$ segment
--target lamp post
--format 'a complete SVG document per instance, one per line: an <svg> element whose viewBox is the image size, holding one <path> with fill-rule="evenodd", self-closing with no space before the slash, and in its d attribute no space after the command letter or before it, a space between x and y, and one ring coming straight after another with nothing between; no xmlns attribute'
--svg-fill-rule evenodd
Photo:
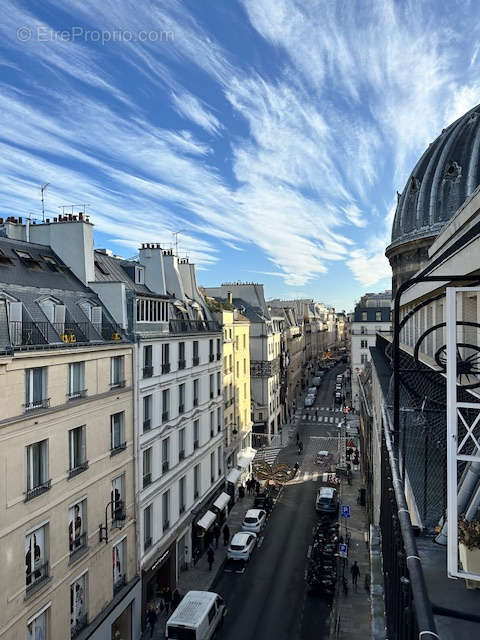
<svg viewBox="0 0 480 640"><path fill-rule="evenodd" d="M105 506L105 525L99 524L99 542L105 541L106 544L108 544L108 508L111 507L112 511L112 528L113 526L113 522L121 522L125 519L124 504L122 500L112 500ZM122 528L121 523L118 528ZM114 509L114 504L116 506Z"/></svg>

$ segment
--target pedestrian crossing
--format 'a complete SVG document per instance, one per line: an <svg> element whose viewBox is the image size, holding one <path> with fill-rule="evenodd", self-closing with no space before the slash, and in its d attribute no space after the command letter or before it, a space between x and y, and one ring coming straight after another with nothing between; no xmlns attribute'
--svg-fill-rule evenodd
<svg viewBox="0 0 480 640"><path fill-rule="evenodd" d="M282 447L270 447L258 450L256 455L254 461L264 461L271 465L274 463L279 453L282 449Z"/></svg>
<svg viewBox="0 0 480 640"><path fill-rule="evenodd" d="M336 416L316 416L313 414L303 414L303 420L306 421L316 422L320 423L337 424L341 421L341 418Z"/></svg>

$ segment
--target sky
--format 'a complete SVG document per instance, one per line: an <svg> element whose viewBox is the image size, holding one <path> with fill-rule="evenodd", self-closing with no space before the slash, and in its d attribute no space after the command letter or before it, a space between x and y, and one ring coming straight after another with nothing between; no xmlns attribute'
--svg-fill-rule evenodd
<svg viewBox="0 0 480 640"><path fill-rule="evenodd" d="M267 298L314 298L348 311L363 292L390 288L390 269L385 256L397 197L419 157L446 125L480 102L480 26L476 1L452 0L448 3L397 0L105 0L4 2L0 27L0 215L41 216L40 186L45 183L45 216L51 218L64 211L87 209L95 226L95 245L132 258L141 242L158 242L169 248L177 237L180 256L188 255L197 266L199 283L209 287L227 281L263 281Z"/></svg>

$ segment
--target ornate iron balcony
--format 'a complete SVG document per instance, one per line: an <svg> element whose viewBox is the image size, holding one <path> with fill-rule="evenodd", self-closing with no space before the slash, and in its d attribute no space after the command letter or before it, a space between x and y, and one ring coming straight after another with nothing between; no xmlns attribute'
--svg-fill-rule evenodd
<svg viewBox="0 0 480 640"><path fill-rule="evenodd" d="M51 487L51 479L49 479L44 482L30 489L26 492L25 502L38 496L48 491Z"/></svg>

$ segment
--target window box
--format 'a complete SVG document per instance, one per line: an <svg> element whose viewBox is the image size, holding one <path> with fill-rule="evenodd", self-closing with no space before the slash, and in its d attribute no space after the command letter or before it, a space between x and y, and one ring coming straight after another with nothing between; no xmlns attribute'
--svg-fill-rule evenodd
<svg viewBox="0 0 480 640"><path fill-rule="evenodd" d="M164 473L168 471L169 469L169 463L168 461L164 461L162 464L162 472Z"/></svg>
<svg viewBox="0 0 480 640"><path fill-rule="evenodd" d="M186 365L186 360L179 360L178 363L178 369L185 369Z"/></svg>
<svg viewBox="0 0 480 640"><path fill-rule="evenodd" d="M145 488L149 485L151 484L151 473L149 473L143 476L143 488Z"/></svg>
<svg viewBox="0 0 480 640"><path fill-rule="evenodd" d="M75 391L67 394L69 400L72 400L80 398L85 398L87 395L87 389L82 389L84 390Z"/></svg>
<svg viewBox="0 0 480 640"><path fill-rule="evenodd" d="M144 550L146 550L151 547L152 542L152 538L150 537L149 537L144 540Z"/></svg>
<svg viewBox="0 0 480 640"><path fill-rule="evenodd" d="M199 448L199 442L200 441L196 440L194 442L194 450Z"/></svg>
<svg viewBox="0 0 480 640"><path fill-rule="evenodd" d="M198 366L199 364L199 357L193 357L193 366Z"/></svg>
<svg viewBox="0 0 480 640"><path fill-rule="evenodd" d="M87 545L88 541L87 534L88 533L84 532L72 542L72 547L70 550L70 562L72 562L86 551L88 547Z"/></svg>
<svg viewBox="0 0 480 640"><path fill-rule="evenodd" d="M28 412L36 410L46 409L49 408L50 404L50 398L46 398L41 400L29 402L24 405L25 411Z"/></svg>
<svg viewBox="0 0 480 640"><path fill-rule="evenodd" d="M210 355L209 353L209 361L212 362L215 360L215 356L212 352Z"/></svg>
<svg viewBox="0 0 480 640"><path fill-rule="evenodd" d="M31 489L26 491L25 502L30 500L46 492L51 488L51 478L45 482Z"/></svg>
<svg viewBox="0 0 480 640"><path fill-rule="evenodd" d="M153 366L147 366L143 367L143 378L149 378L153 376Z"/></svg>
<svg viewBox="0 0 480 640"><path fill-rule="evenodd" d="M184 405L182 404L183 405L179 405L178 413L181 414L184 412Z"/></svg>
<svg viewBox="0 0 480 640"><path fill-rule="evenodd" d="M169 415L168 411L162 413L162 422L164 422L168 420Z"/></svg>
<svg viewBox="0 0 480 640"><path fill-rule="evenodd" d="M88 469L89 465L88 461L84 461L76 467L69 470L69 479L74 477L79 474Z"/></svg>
<svg viewBox="0 0 480 640"><path fill-rule="evenodd" d="M162 364L162 374L165 374L170 372L170 363L164 363L166 364Z"/></svg>
<svg viewBox="0 0 480 640"><path fill-rule="evenodd" d="M124 443L121 443L117 446L111 449L111 451L110 455L113 456L118 454L125 450L127 445L126 446L126 442L122 442Z"/></svg>
<svg viewBox="0 0 480 640"><path fill-rule="evenodd" d="M151 419L149 418L143 421L143 431L149 431L151 427Z"/></svg>
<svg viewBox="0 0 480 640"><path fill-rule="evenodd" d="M185 457L185 451L183 450L179 452L179 460L183 460Z"/></svg>
<svg viewBox="0 0 480 640"><path fill-rule="evenodd" d="M35 567L35 570L32 572L31 577L32 580L31 583L26 585L26 593L29 595L33 593L42 584L48 579L49 575L49 565L48 561L44 563Z"/></svg>

